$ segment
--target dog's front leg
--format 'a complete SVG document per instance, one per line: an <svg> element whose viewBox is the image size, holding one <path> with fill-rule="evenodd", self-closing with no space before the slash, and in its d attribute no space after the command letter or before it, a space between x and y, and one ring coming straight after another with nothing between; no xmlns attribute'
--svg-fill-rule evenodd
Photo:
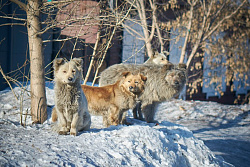
<svg viewBox="0 0 250 167"><path fill-rule="evenodd" d="M110 116L109 115L109 111L106 111L106 114L103 114L103 124L105 127L109 127L111 124Z"/></svg>
<svg viewBox="0 0 250 167"><path fill-rule="evenodd" d="M121 110L120 112L119 110L118 117L118 123L121 124L127 124L126 119L126 110Z"/></svg>
<svg viewBox="0 0 250 167"><path fill-rule="evenodd" d="M59 110L61 109L58 107L59 109L57 109L58 119L59 123L61 127L59 131L59 134L62 135L66 135L68 132L67 126L67 122L66 118L65 118L63 113L63 109Z"/></svg>
<svg viewBox="0 0 250 167"><path fill-rule="evenodd" d="M142 105L142 111L144 114L145 119L147 123L155 123L158 122L154 120L155 112L156 112L156 108L158 104L157 102L153 102L152 104L146 104Z"/></svg>
<svg viewBox="0 0 250 167"><path fill-rule="evenodd" d="M120 110L119 117L119 124L126 125L130 125L132 124L128 122L126 118L127 112L127 110L122 110L121 112Z"/></svg>
<svg viewBox="0 0 250 167"><path fill-rule="evenodd" d="M73 114L71 125L70 131L70 135L72 135L76 136L78 132L77 127L79 123L79 116L78 112L77 112Z"/></svg>
<svg viewBox="0 0 250 167"><path fill-rule="evenodd" d="M133 113L133 117L136 119L138 119L137 111L138 107L138 103L133 109L132 111Z"/></svg>
<svg viewBox="0 0 250 167"><path fill-rule="evenodd" d="M138 119L140 120L144 120L143 119L141 108L141 102L140 102L136 105L139 117Z"/></svg>
<svg viewBox="0 0 250 167"><path fill-rule="evenodd" d="M111 105L109 109L109 118L108 118L110 123L112 124L110 125L118 125L119 123L119 112L120 112L118 108L119 107L114 106L116 105Z"/></svg>
<svg viewBox="0 0 250 167"><path fill-rule="evenodd" d="M143 118L141 108L141 102L138 102L134 108L133 109L133 117L136 119L143 120Z"/></svg>
<svg viewBox="0 0 250 167"><path fill-rule="evenodd" d="M69 132L71 128L71 121L67 121L67 131Z"/></svg>

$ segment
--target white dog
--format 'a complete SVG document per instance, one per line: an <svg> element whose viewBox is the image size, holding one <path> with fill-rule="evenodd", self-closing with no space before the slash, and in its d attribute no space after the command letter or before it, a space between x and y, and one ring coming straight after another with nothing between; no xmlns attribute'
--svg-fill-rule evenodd
<svg viewBox="0 0 250 167"><path fill-rule="evenodd" d="M70 133L70 135L77 135L78 131L85 130L89 130L90 128L91 120L90 115L88 111L87 101L81 87L82 71L82 63L83 63L82 59L76 58L72 59L71 61L67 61L61 58L54 59L54 78L55 84L54 88L55 92L55 107L52 113L52 121L58 121L55 129L59 134L64 135Z"/></svg>

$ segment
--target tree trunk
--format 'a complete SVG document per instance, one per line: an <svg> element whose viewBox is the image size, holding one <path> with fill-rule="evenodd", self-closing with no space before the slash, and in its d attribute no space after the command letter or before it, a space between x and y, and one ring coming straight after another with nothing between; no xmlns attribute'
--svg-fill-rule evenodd
<svg viewBox="0 0 250 167"><path fill-rule="evenodd" d="M139 0L138 2L137 0L137 9L141 22L142 27L144 34L144 38L146 49L147 49L148 57L152 57L153 55L153 51L151 41L152 41L155 30L155 23L156 22L152 21L152 25L151 34L149 34L148 25L146 16L146 12L144 4L144 1L143 0ZM155 12L155 9L153 9L153 12Z"/></svg>
<svg viewBox="0 0 250 167"><path fill-rule="evenodd" d="M193 9L194 5L192 3L190 9L189 23L188 23L186 35L183 47L182 47L180 59L179 63L184 63L184 61L186 50L189 37L191 26L192 28L193 14Z"/></svg>
<svg viewBox="0 0 250 167"><path fill-rule="evenodd" d="M28 39L29 43L30 65L30 76L31 98L31 109L32 119L34 123L43 123L46 119L47 121L47 107L45 89L45 82L44 59L42 47L42 36L37 34L41 31L40 16L40 12L39 7L42 3L41 0L29 0L27 6L27 23Z"/></svg>

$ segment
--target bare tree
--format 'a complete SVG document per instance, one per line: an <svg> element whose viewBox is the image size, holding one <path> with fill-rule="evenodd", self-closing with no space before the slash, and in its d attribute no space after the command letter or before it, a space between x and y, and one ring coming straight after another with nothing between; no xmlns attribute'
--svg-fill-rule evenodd
<svg viewBox="0 0 250 167"><path fill-rule="evenodd" d="M191 71L195 71L195 69L201 69L204 59L204 54L205 52L209 54L210 60L205 61L209 63L212 70L218 67L226 69L226 81L228 86L235 80L240 77L247 82L247 76L249 72L249 62L247 59L249 52L248 46L249 34L246 29L248 24L249 16L248 12L249 6L249 2L245 0L238 1L226 0L217 1L213 0L206 1L194 0L188 0L184 8L180 10L172 8L172 10L177 10L176 14L177 18L165 24L165 28L170 29L176 29L178 34L176 40L183 38L185 40L181 50L180 62L184 62L185 55L187 59L187 65ZM223 95L222 89L222 76L212 75L210 84L217 83L216 89ZM193 80L190 86L192 90L188 90L191 94L197 91L197 86L203 84L202 78L196 79L197 80ZM198 76L201 71L193 72L192 77L196 75ZM200 57L200 59L194 61L194 57ZM239 60L244 64L239 67ZM215 61L219 59L220 61Z"/></svg>
<svg viewBox="0 0 250 167"><path fill-rule="evenodd" d="M22 76L17 75L14 77L10 77L9 74L7 76L4 72L1 66L0 67L0 72L5 80L9 86L14 96L17 103L21 105L19 105L20 113L20 123L22 126L26 126L26 120L28 115L30 115L29 112L29 108L25 109L25 104L24 106L25 101L28 97L29 92L27 90L29 78L26 76L25 75L25 68L27 64L27 61L25 61L24 64L17 69L11 72L12 73L14 73L19 72L23 74ZM11 83L11 82L18 86L19 87L21 91L16 92L13 87ZM21 81L18 80L22 79L21 80Z"/></svg>
<svg viewBox="0 0 250 167"><path fill-rule="evenodd" d="M245 0L240 4L232 11L223 14L222 11L226 6L228 6L229 1L223 1L219 8L216 6L218 5L215 0L211 0L210 2L200 1L199 6L199 8L198 13L196 10L196 16L200 15L201 16L202 16L200 23L200 24L195 31L197 33L197 37L192 41L193 45L191 52L188 57L187 64L187 66L189 66L191 62L191 61L197 52L199 48L205 48L205 44L207 39L211 38L214 32L219 29L219 27L229 19L235 15L247 1L248 0ZM186 49L186 42L189 37L190 32L192 27L193 28L197 28L195 26L191 26L193 21L194 22L199 24L198 20L193 18L194 7L197 3L197 0L192 1L188 1L189 5L190 5L190 9L189 13L190 13L188 25L187 30L186 40L183 47L181 57L184 53ZM183 62L183 58L181 58L179 62Z"/></svg>
<svg viewBox="0 0 250 167"><path fill-rule="evenodd" d="M47 118L47 107L45 90L44 59L42 50L43 50L41 33L40 35L39 33L41 32L40 11L40 6L42 5L42 1L40 0L28 0L26 4L18 0L10 0L15 3L22 9L26 12L27 16L26 24L27 28L29 45L30 63L30 69L31 101L31 108L32 118L35 123L43 123Z"/></svg>
<svg viewBox="0 0 250 167"><path fill-rule="evenodd" d="M62 21L57 21L55 16L60 9L62 3L67 3L69 4L73 2L69 0L61 2L56 1L52 2L45 2L41 0L29 0L24 3L19 0L9 0L18 5L26 14L26 19L20 18L16 16L6 15L1 16L1 18L6 18L14 20L22 21L22 24L18 23L8 23L4 25L23 25L27 27L29 48L30 70L30 83L31 105L31 111L32 119L34 123L43 123L47 118L47 107L45 89L45 73L44 66L45 68L44 60L44 56L43 52L44 46L43 47L44 42L50 42L55 39L42 41L42 34L46 33L51 29L57 27L61 25L69 26L71 23L66 23ZM76 18L73 20L68 21L71 22L76 22L85 21L90 18ZM41 16L42 12L44 16L46 16L45 20L41 20ZM79 38L76 34L73 38Z"/></svg>
<svg viewBox="0 0 250 167"><path fill-rule="evenodd" d="M152 42L153 44L153 38L156 37L157 41L160 45L160 49L162 53L164 50L164 40L161 33L161 29L158 22L157 15L156 13L157 9L156 1L154 0L145 1L143 0L126 0L129 4L133 6L133 10L134 16L132 13L131 17L126 18L126 20L133 22L133 23L141 26L143 31L143 35L139 34L134 28L123 23L123 27L132 35L137 35L139 40L143 40L145 42L146 50L147 53L149 57L153 57L153 47Z"/></svg>
<svg viewBox="0 0 250 167"><path fill-rule="evenodd" d="M141 26L143 30L143 35L140 34L130 26L123 25L126 30L132 34L136 34L141 40L145 41L146 50L149 56L151 55L152 43L153 37L159 40L162 52L163 41L170 40L162 38L160 31L165 30L169 31L176 30L175 34L176 36L175 40L184 39L184 42L181 48L181 53L178 61L182 64L186 58L186 63L192 73L188 78L197 78L189 83L192 90L188 90L191 94L197 92L198 86L202 86L203 82L202 73L202 67L204 59L204 53L206 52L210 55L210 59L208 62L211 68L224 67L226 68L226 82L228 86L234 81L240 78L246 81L248 80L249 68L249 63L248 59L249 51L248 47L249 43L249 32L247 31L249 16L248 12L249 4L247 0L236 1L230 0L223 0L219 1L213 0L206 1L196 0L189 0L184 2L174 1L168 1L164 2L155 0L155 1L150 0L146 1L135 0L133 11L131 17L126 19ZM162 10L172 10L175 14L176 18L165 22L159 22L158 17ZM223 95L222 86L222 82L221 76L211 75L211 83L217 82L217 89L221 95ZM224 61L214 61L214 59L221 59L222 56ZM128 4L132 4L132 0L127 0ZM236 85L232 85L231 90L235 89ZM238 65L243 61L244 62L242 66ZM180 47L178 46L170 46L173 47Z"/></svg>

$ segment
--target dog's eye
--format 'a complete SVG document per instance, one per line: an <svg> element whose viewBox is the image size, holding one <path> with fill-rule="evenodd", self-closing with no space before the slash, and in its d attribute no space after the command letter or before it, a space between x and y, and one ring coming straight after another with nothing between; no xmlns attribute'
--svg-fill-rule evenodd
<svg viewBox="0 0 250 167"><path fill-rule="evenodd" d="M164 60L164 58L161 59Z"/></svg>
<svg viewBox="0 0 250 167"><path fill-rule="evenodd" d="M72 70L73 73L75 73L75 70Z"/></svg>
<svg viewBox="0 0 250 167"><path fill-rule="evenodd" d="M136 85L138 82L139 81L135 81Z"/></svg>
<svg viewBox="0 0 250 167"><path fill-rule="evenodd" d="M63 71L63 73L66 73L66 71Z"/></svg>
<svg viewBox="0 0 250 167"><path fill-rule="evenodd" d="M127 81L130 83L132 81Z"/></svg>

